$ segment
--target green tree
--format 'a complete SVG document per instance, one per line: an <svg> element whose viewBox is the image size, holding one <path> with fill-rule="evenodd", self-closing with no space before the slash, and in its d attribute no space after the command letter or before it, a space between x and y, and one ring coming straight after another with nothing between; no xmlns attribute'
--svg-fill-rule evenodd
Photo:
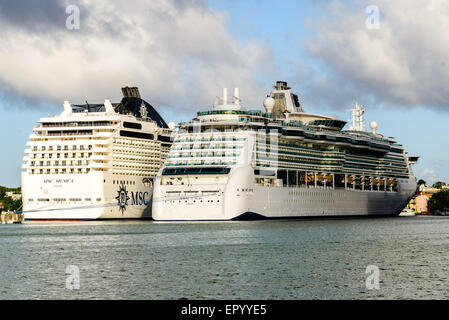
<svg viewBox="0 0 449 320"><path fill-rule="evenodd" d="M424 184L426 187L426 181L425 181L422 179L421 179L417 182L418 186L419 186Z"/></svg>
<svg viewBox="0 0 449 320"><path fill-rule="evenodd" d="M444 182L440 181L436 182L435 182L432 187L434 188L441 189L442 189L442 187L446 185Z"/></svg>
<svg viewBox="0 0 449 320"><path fill-rule="evenodd" d="M22 199L13 200L11 197L6 196L6 192L8 192L12 191L16 193L20 193L20 188L17 188L11 189L1 186L0 187L0 201L1 201L3 205L3 209L0 209L0 212L5 211L11 211L20 210L22 207Z"/></svg>
<svg viewBox="0 0 449 320"><path fill-rule="evenodd" d="M442 210L446 208L449 208L449 190L443 190L436 193L429 199L428 204L428 208L429 212L434 213L439 210Z"/></svg>
<svg viewBox="0 0 449 320"><path fill-rule="evenodd" d="M6 188L0 186L0 200L2 200L6 195Z"/></svg>
<svg viewBox="0 0 449 320"><path fill-rule="evenodd" d="M20 210L22 206L22 201L21 199L15 200L9 197L4 197L6 198L2 199L3 207L2 211L13 211Z"/></svg>
<svg viewBox="0 0 449 320"><path fill-rule="evenodd" d="M21 187L16 187L18 188L6 188L7 190L5 191L9 192L13 192L15 194L20 194L21 192Z"/></svg>

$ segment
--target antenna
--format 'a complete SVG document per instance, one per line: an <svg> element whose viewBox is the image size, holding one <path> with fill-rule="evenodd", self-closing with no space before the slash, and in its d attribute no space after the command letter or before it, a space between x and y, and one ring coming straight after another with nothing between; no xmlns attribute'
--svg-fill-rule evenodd
<svg viewBox="0 0 449 320"><path fill-rule="evenodd" d="M352 126L351 124L350 130L359 131L365 131L364 119L364 115L363 117L365 111L363 107L359 105L357 101L355 101L355 108L348 110L352 111Z"/></svg>
<svg viewBox="0 0 449 320"><path fill-rule="evenodd" d="M147 119L148 117L148 113L145 105L143 101L142 102L140 108L140 112L142 120L143 119Z"/></svg>
<svg viewBox="0 0 449 320"><path fill-rule="evenodd" d="M86 101L88 100L85 100L87 107L85 110L85 113L88 113L90 108L90 106L88 102Z"/></svg>

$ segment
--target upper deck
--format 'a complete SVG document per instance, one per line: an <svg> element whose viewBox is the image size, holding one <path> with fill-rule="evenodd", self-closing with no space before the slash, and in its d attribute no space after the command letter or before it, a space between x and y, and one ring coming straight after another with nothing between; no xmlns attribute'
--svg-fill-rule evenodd
<svg viewBox="0 0 449 320"><path fill-rule="evenodd" d="M83 174L92 171L108 171L119 174L145 175L154 176L168 153L171 143L171 137L172 131L151 105L140 98L137 88L123 88L124 96L121 102L112 104L109 100L105 100L104 104L71 105L68 101L64 102L64 111L57 116L40 118L38 125L34 127L26 145L23 168L30 174Z"/></svg>
<svg viewBox="0 0 449 320"><path fill-rule="evenodd" d="M277 85L269 97L264 101L265 111L257 110L247 110L241 106L237 89L234 95L234 103L228 103L225 89L220 104L216 103L213 110L201 111L191 121L180 124L176 139L165 164L166 168L186 168L196 166L236 166L249 164L255 168L273 166L286 169L345 174L380 176L400 178L408 176L408 167L404 149L394 138L385 136L376 132L377 124L372 131L365 130L361 120L362 110L358 106L353 124L349 129L345 129L347 122L331 117L305 112L287 87Z"/></svg>
<svg viewBox="0 0 449 320"><path fill-rule="evenodd" d="M201 132L216 131L221 132L235 130L276 132L283 137L300 141L330 144L343 145L359 149L364 149L374 152L385 153L389 152L402 153L403 149L401 145L397 144L395 139L390 137L385 137L380 134L366 131L354 130L342 130L347 122L332 118L326 119L317 119L319 116L303 113L303 119L310 120L305 123L296 117L290 117L286 119L273 119L272 113L252 110L212 110L197 113L197 117L186 123L180 123L180 129L190 133Z"/></svg>

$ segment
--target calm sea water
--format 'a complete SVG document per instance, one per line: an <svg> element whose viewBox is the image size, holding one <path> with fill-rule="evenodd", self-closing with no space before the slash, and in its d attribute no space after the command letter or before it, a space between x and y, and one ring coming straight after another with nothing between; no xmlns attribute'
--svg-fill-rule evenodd
<svg viewBox="0 0 449 320"><path fill-rule="evenodd" d="M449 217L398 217L391 218L337 219L314 220L170 224L146 221L108 222L28 222L22 225L0 225L0 299L264 299L449 299ZM367 290L365 283L369 274L365 273L368 264L379 267L380 290ZM79 269L79 290L67 289L66 280L72 275L66 272L71 265Z"/></svg>

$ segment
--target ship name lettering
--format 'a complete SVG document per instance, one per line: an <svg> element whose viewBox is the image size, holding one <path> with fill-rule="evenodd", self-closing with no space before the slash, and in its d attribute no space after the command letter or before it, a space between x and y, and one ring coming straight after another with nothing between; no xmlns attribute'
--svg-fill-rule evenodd
<svg viewBox="0 0 449 320"><path fill-rule="evenodd" d="M73 179L58 179L57 178L56 183L73 183Z"/></svg>

